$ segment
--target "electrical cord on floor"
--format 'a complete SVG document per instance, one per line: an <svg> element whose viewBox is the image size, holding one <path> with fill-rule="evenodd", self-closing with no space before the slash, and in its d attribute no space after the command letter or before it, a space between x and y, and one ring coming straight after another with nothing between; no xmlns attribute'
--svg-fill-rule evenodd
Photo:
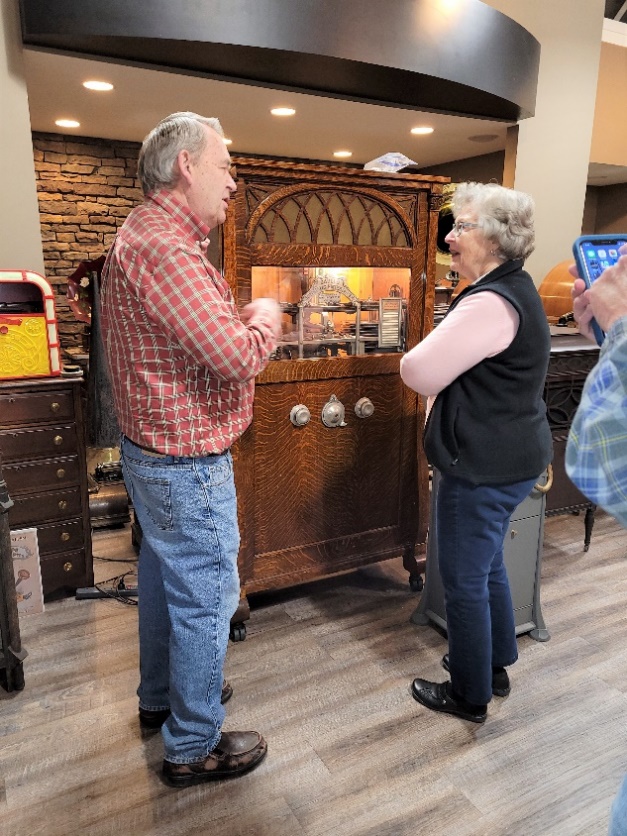
<svg viewBox="0 0 627 836"><path fill-rule="evenodd" d="M134 606L138 606L138 601L128 596L129 588L134 590L133 594L136 594L137 586L137 576L135 571L129 571L122 574L103 581L99 583L95 583L94 586L102 595L128 605ZM125 579L131 577L135 578L135 583L129 585ZM110 588L105 587L106 584L111 584ZM124 591L128 593L125 596Z"/></svg>

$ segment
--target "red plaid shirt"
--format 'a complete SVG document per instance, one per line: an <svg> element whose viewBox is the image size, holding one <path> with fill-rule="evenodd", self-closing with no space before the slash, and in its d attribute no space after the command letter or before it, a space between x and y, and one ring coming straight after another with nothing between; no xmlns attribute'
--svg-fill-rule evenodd
<svg viewBox="0 0 627 836"><path fill-rule="evenodd" d="M118 233L103 270L101 320L103 341L110 371L116 412L122 432L138 445L176 456L198 456L225 451L251 423L255 376L265 367L276 344L270 321L263 315L254 316L246 326L241 321L228 284L209 262L201 245L210 230L194 213L165 189L148 195L143 204L132 211Z"/></svg>

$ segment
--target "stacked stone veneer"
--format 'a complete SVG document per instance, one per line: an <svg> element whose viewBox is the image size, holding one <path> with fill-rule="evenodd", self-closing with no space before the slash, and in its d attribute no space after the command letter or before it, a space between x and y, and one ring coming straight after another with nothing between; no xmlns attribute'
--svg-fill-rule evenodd
<svg viewBox="0 0 627 836"><path fill-rule="evenodd" d="M81 261L96 259L107 252L117 230L133 207L142 201L142 195L136 175L139 144L135 143L51 134L33 133L33 144L46 278L54 288L60 341L63 348L84 345L85 325L75 319L66 299L67 281Z"/></svg>

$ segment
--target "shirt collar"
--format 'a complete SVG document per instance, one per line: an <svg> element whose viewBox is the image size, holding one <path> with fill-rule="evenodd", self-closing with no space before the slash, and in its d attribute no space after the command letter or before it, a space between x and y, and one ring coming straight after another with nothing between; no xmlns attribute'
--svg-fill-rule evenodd
<svg viewBox="0 0 627 836"><path fill-rule="evenodd" d="M208 238L210 231L210 227L200 219L196 213L188 206L181 202L173 193L166 189L160 189L151 192L147 195L146 200L155 204L166 211L170 215L183 227L184 231L199 242L204 241Z"/></svg>

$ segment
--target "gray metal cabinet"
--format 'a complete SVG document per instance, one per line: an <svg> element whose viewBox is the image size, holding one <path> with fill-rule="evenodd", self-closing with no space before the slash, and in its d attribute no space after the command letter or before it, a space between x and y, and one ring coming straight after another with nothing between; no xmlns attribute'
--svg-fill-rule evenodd
<svg viewBox="0 0 627 836"><path fill-rule="evenodd" d="M512 597L517 635L527 633L537 641L547 641L550 637L542 615L540 597L540 579L546 494L534 489L513 513L505 540L504 561L507 569ZM434 525L430 525L427 547L426 580L420 603L410 618L413 624L424 625L432 622L446 631L446 618L444 602L444 591L439 571L437 542ZM439 475L436 470L433 481L431 500L431 520L433 520L439 480Z"/></svg>

